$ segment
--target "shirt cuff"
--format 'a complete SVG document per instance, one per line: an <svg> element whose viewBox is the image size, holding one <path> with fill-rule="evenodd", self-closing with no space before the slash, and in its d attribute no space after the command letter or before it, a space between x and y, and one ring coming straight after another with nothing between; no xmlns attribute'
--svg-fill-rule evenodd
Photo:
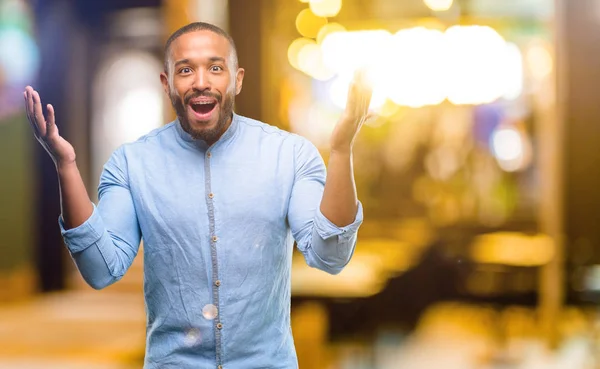
<svg viewBox="0 0 600 369"><path fill-rule="evenodd" d="M81 252L94 244L100 239L104 229L104 225L101 217L97 210L96 205L92 202L93 211L90 217L82 224L77 227L69 229L65 229L64 221L61 214L58 220L61 233L67 247L71 253Z"/></svg>
<svg viewBox="0 0 600 369"><path fill-rule="evenodd" d="M358 200L358 207L356 216L354 222L348 225L342 227L338 227L322 214L320 207L317 208L317 212L315 220L315 227L320 237L325 240L335 236L340 236L341 238L348 239L355 235L363 221L363 208L361 202Z"/></svg>

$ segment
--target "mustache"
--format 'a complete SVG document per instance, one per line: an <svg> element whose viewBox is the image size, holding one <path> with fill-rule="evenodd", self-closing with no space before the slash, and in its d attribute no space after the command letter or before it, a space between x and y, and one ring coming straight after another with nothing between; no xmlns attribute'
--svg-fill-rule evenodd
<svg viewBox="0 0 600 369"><path fill-rule="evenodd" d="M208 97L213 98L218 101L217 102L221 103L223 97L219 94L206 91L201 92L197 91L192 93L184 98L184 103L185 105L189 104L190 100L199 97Z"/></svg>

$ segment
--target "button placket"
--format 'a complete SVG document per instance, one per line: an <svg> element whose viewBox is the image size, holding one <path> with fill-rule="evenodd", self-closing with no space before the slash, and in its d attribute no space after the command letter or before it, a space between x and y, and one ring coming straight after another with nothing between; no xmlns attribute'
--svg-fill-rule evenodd
<svg viewBox="0 0 600 369"><path fill-rule="evenodd" d="M212 267L212 279L214 287L212 288L213 302L214 306L219 313L214 315L215 329L216 363L218 369L222 369L221 362L221 330L223 326L220 321L219 288L220 283L218 269L217 242L219 239L216 234L215 216L214 201L213 202L214 194L211 188L211 165L210 160L212 156L211 151L206 151L204 163L206 180L205 181L205 193L208 210L210 243Z"/></svg>

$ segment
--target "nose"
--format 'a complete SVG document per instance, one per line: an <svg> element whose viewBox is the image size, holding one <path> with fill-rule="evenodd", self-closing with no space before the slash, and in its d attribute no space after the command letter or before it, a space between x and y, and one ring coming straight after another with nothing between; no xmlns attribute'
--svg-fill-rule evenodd
<svg viewBox="0 0 600 369"><path fill-rule="evenodd" d="M193 82L193 88L200 91L209 90L210 90L210 82L208 74L204 71L200 70L196 75Z"/></svg>

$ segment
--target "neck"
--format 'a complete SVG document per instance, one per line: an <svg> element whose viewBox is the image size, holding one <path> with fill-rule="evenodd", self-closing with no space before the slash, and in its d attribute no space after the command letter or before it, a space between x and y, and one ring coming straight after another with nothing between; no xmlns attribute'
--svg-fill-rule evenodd
<svg viewBox="0 0 600 369"><path fill-rule="evenodd" d="M214 139L210 140L205 140L206 143L210 146L211 146L219 140L227 131L231 125L233 117L233 114L231 114L223 126L221 131Z"/></svg>

